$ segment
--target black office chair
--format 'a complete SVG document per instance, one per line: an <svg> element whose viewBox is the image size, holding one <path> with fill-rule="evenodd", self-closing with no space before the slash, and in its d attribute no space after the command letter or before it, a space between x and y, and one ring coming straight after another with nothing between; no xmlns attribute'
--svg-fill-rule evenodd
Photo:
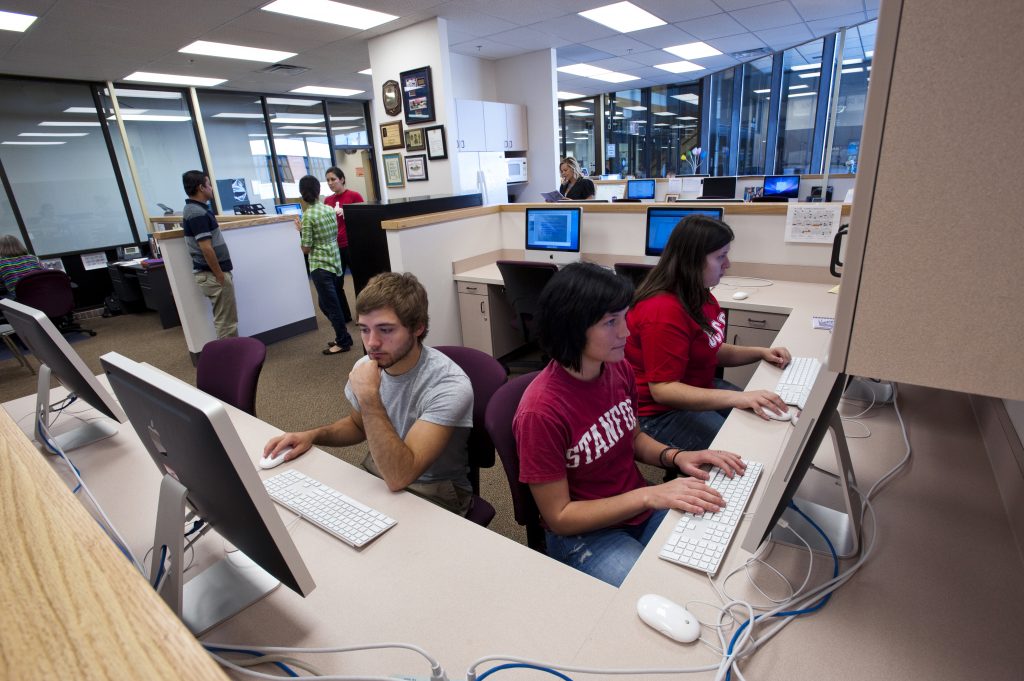
<svg viewBox="0 0 1024 681"><path fill-rule="evenodd" d="M647 275L654 267L654 265L642 263L614 263L614 269L616 274L628 278L633 284L634 289L637 289Z"/></svg>
<svg viewBox="0 0 1024 681"><path fill-rule="evenodd" d="M15 295L18 302L40 310L50 318L61 333L65 335L72 333L85 333L95 337L96 332L82 327L73 320L74 300L71 281L67 274L58 270L42 270L27 275L18 281L15 287Z"/></svg>
<svg viewBox="0 0 1024 681"><path fill-rule="evenodd" d="M557 266L552 263L521 261L497 260L497 265L502 277L506 298L516 316L517 325L529 347L536 349L535 317L539 309L539 296L544 287L557 272ZM527 368L536 369L546 364L546 357L540 362L516 362Z"/></svg>

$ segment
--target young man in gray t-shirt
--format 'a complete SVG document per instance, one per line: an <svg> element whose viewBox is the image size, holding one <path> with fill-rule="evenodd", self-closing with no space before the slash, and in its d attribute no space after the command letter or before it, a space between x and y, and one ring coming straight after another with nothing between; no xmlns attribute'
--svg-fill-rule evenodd
<svg viewBox="0 0 1024 681"><path fill-rule="evenodd" d="M468 512L473 493L468 478L467 438L472 424L473 395L471 383L463 371L443 353L422 345L428 327L427 298L424 288L412 274L385 273L373 278L357 297L356 312L362 340L368 354L354 365L344 391L353 408L349 415L329 425L298 433L288 433L269 440L263 454L270 457L286 447L293 448L286 456L289 461L307 451L312 445L349 446L367 440L370 450L362 466L384 480L391 491L407 489L463 516Z"/></svg>

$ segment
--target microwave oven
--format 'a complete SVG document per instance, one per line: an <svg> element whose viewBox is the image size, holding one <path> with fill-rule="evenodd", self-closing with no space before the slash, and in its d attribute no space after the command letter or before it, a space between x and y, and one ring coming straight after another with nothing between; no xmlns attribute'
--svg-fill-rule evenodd
<svg viewBox="0 0 1024 681"><path fill-rule="evenodd" d="M523 158L506 158L508 173L508 177L507 181L510 183L517 182L528 182L527 159Z"/></svg>

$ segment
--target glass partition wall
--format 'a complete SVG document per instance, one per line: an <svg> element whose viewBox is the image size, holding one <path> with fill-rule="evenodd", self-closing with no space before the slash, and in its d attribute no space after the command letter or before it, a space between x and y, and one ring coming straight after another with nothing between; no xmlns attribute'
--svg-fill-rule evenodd
<svg viewBox="0 0 1024 681"><path fill-rule="evenodd" d="M872 21L846 30L839 80L840 85L835 116L835 125L830 157L829 173L856 173L868 86L870 78L877 21Z"/></svg>

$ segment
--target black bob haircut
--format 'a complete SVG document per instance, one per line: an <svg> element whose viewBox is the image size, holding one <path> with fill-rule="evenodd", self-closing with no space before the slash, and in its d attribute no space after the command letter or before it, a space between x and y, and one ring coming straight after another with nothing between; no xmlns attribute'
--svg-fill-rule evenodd
<svg viewBox="0 0 1024 681"><path fill-rule="evenodd" d="M607 314L620 311L628 307L633 295L633 287L630 281L597 264L580 262L571 264L556 273L540 294L537 321L538 341L544 351L560 364L577 372L581 370L582 355L586 345L586 331Z"/></svg>
<svg viewBox="0 0 1024 681"><path fill-rule="evenodd" d="M187 196L192 197L206 182L207 174L200 170L191 170L183 173L182 178L184 190Z"/></svg>

